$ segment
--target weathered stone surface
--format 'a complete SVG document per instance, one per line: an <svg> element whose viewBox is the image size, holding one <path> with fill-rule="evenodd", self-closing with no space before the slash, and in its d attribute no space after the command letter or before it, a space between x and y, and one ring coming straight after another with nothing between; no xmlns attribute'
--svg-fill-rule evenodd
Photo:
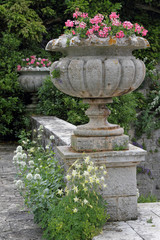
<svg viewBox="0 0 160 240"><path fill-rule="evenodd" d="M94 150L98 151L107 150L109 151L122 149L120 150L127 150L129 147L129 136L125 135L119 136L101 137L83 137L72 135L71 138L71 145L73 149L79 152L96 151Z"/></svg>
<svg viewBox="0 0 160 240"><path fill-rule="evenodd" d="M131 144L129 150L121 151L110 151L94 152L86 153L86 155L91 157L95 164L100 165L105 165L107 170L108 174L105 180L106 185L107 183L107 188L102 190L103 197L107 200L109 200L109 204L111 211L109 211L112 220L124 220L135 219L137 216L137 196L136 171L136 167L140 160L144 160L146 152L145 151L134 146ZM56 148L60 158L61 158L64 163L66 169L78 159L83 159L85 153L79 153L66 146L60 146Z"/></svg>

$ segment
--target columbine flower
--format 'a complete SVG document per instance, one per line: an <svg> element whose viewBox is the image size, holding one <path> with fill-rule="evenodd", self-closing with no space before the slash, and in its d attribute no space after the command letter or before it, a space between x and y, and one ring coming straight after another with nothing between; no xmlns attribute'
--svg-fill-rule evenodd
<svg viewBox="0 0 160 240"><path fill-rule="evenodd" d="M84 158L85 163L88 164L90 161L90 157L88 156Z"/></svg>
<svg viewBox="0 0 160 240"><path fill-rule="evenodd" d="M78 202L79 200L76 196L74 199L74 202Z"/></svg>
<svg viewBox="0 0 160 240"><path fill-rule="evenodd" d="M34 177L35 180L40 180L41 178L40 174L35 174Z"/></svg>
<svg viewBox="0 0 160 240"><path fill-rule="evenodd" d="M33 175L30 173L28 173L26 177L28 181L29 180L32 180L33 179Z"/></svg>
<svg viewBox="0 0 160 240"><path fill-rule="evenodd" d="M72 171L72 175L74 178L77 174L77 171L75 170Z"/></svg>
<svg viewBox="0 0 160 240"><path fill-rule="evenodd" d="M73 189L74 192L77 193L78 193L78 187L76 186L74 186Z"/></svg>
<svg viewBox="0 0 160 240"><path fill-rule="evenodd" d="M63 195L63 190L62 189L58 189L58 193L60 196Z"/></svg>
<svg viewBox="0 0 160 240"><path fill-rule="evenodd" d="M66 179L69 181L71 178L71 176L70 175L66 175Z"/></svg>
<svg viewBox="0 0 160 240"><path fill-rule="evenodd" d="M78 211L77 207L76 209L75 207L73 210L74 213L77 213Z"/></svg>
<svg viewBox="0 0 160 240"><path fill-rule="evenodd" d="M106 180L105 179L102 175L101 180L102 181Z"/></svg>

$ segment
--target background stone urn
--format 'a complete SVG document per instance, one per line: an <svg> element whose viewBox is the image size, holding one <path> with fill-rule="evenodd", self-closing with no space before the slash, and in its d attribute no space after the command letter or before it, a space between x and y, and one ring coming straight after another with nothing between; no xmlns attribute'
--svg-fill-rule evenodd
<svg viewBox="0 0 160 240"><path fill-rule="evenodd" d="M24 91L25 92L30 94L31 96L31 104L27 105L27 110L30 111L34 111L36 108L37 100L38 102L37 96L37 92L40 87L41 87L43 82L48 75L49 77L50 70L51 69L46 67L38 68L40 67L32 68L31 67L29 68L23 67L19 72L20 76L19 74L18 80L20 84Z"/></svg>
<svg viewBox="0 0 160 240"><path fill-rule="evenodd" d="M93 150L100 151L105 150L128 149L128 136L124 135L124 130L118 125L108 123L107 118L111 112L106 108L106 104L112 102L112 97L124 95L138 88L144 79L145 75L145 66L143 62L132 55L132 50L150 47L147 40L141 37L133 37L117 39L109 37L107 38L99 38L95 36L87 39L79 39L79 37L72 37L68 35L63 35L57 39L52 40L46 45L46 50L51 51L59 51L66 55L66 57L54 62L51 67L51 74L54 85L63 92L69 95L83 98L85 103L89 103L90 107L86 112L90 120L87 124L78 126L71 138L71 145L73 149L80 152L93 151ZM53 78L54 73L59 73L59 77Z"/></svg>

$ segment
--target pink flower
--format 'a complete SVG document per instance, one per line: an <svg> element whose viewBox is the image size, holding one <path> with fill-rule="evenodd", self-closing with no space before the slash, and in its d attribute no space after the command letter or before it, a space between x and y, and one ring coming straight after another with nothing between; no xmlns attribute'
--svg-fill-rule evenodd
<svg viewBox="0 0 160 240"><path fill-rule="evenodd" d="M51 62L49 62L48 61L47 66L50 66L51 64Z"/></svg>
<svg viewBox="0 0 160 240"><path fill-rule="evenodd" d="M132 29L133 28L133 24L129 21L125 21L124 23L123 21L123 27L128 29Z"/></svg>
<svg viewBox="0 0 160 240"><path fill-rule="evenodd" d="M123 38L125 36L123 32L124 31L119 31L121 32L116 33L116 38Z"/></svg>
<svg viewBox="0 0 160 240"><path fill-rule="evenodd" d="M74 26L74 22L69 20L68 19L66 23L65 21L65 25L68 27L73 27Z"/></svg>
<svg viewBox="0 0 160 240"><path fill-rule="evenodd" d="M41 64L38 62L36 62L37 67L39 65Z"/></svg>
<svg viewBox="0 0 160 240"><path fill-rule="evenodd" d="M142 32L142 36L146 36L148 31L149 30L144 29Z"/></svg>
<svg viewBox="0 0 160 240"><path fill-rule="evenodd" d="M21 65L17 65L17 71L20 71L21 69Z"/></svg>
<svg viewBox="0 0 160 240"><path fill-rule="evenodd" d="M86 27L86 23L82 22L80 22L79 27L83 29Z"/></svg>
<svg viewBox="0 0 160 240"><path fill-rule="evenodd" d="M86 18L88 17L88 13L83 13L82 12L81 17Z"/></svg>
<svg viewBox="0 0 160 240"><path fill-rule="evenodd" d="M33 59L31 59L31 64L34 64L35 60Z"/></svg>
<svg viewBox="0 0 160 240"><path fill-rule="evenodd" d="M101 23L103 21L104 17L102 14L99 14L94 17L95 18L90 19L90 23L95 24Z"/></svg>
<svg viewBox="0 0 160 240"><path fill-rule="evenodd" d="M44 64L41 66L45 67L47 65Z"/></svg>
<svg viewBox="0 0 160 240"><path fill-rule="evenodd" d="M76 34L74 30L72 30L72 34L75 35Z"/></svg>
<svg viewBox="0 0 160 240"><path fill-rule="evenodd" d="M135 32L137 32L139 34L141 32L141 28L139 24L135 23Z"/></svg>
<svg viewBox="0 0 160 240"><path fill-rule="evenodd" d="M33 55L34 56L29 57L32 59L35 59L37 57Z"/></svg>
<svg viewBox="0 0 160 240"><path fill-rule="evenodd" d="M111 15L110 13L109 17L111 20L113 19L115 19L119 18L119 15L116 14L116 12L111 12Z"/></svg>
<svg viewBox="0 0 160 240"><path fill-rule="evenodd" d="M42 59L42 61L46 61L46 59Z"/></svg>
<svg viewBox="0 0 160 240"><path fill-rule="evenodd" d="M31 59L27 58L26 57L26 61L29 61Z"/></svg>
<svg viewBox="0 0 160 240"><path fill-rule="evenodd" d="M77 11L76 9L75 13L73 13L73 18L78 18L78 16L80 16L82 14L77 7Z"/></svg>
<svg viewBox="0 0 160 240"><path fill-rule="evenodd" d="M112 21L112 25L115 26L120 26L121 25L121 21L116 20L118 19L113 19Z"/></svg>
<svg viewBox="0 0 160 240"><path fill-rule="evenodd" d="M95 29L88 29L88 32L87 30L86 35L88 35L88 36L93 34L94 30Z"/></svg>

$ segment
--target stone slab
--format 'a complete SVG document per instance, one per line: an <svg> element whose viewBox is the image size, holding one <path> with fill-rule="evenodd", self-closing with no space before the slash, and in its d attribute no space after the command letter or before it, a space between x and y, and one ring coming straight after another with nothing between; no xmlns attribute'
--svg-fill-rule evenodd
<svg viewBox="0 0 160 240"><path fill-rule="evenodd" d="M74 150L79 152L100 151L104 150L108 151L119 150L128 150L129 148L129 136L125 135L118 136L102 137L84 137L72 135L71 138L71 145Z"/></svg>

